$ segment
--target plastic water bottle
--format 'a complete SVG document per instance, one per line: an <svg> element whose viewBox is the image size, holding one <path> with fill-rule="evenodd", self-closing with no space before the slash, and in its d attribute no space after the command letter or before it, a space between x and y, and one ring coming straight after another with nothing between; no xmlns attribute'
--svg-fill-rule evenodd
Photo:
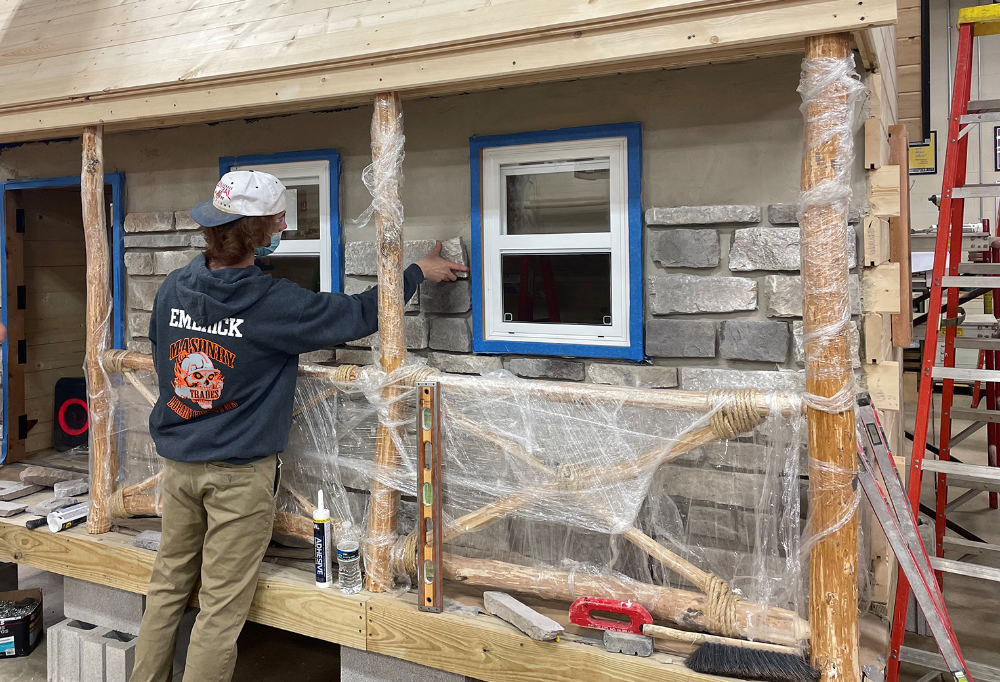
<svg viewBox="0 0 1000 682"><path fill-rule="evenodd" d="M362 588L362 581L360 561L360 550L359 543L350 537L354 534L349 532L351 527L350 522L344 522L343 527L342 539L337 543L337 554L339 570L339 583L340 591L345 594L358 594Z"/></svg>

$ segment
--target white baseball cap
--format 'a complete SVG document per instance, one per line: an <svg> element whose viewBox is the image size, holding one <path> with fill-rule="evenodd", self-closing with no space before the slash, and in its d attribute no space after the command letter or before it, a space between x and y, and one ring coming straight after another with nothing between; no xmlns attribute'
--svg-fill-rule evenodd
<svg viewBox="0 0 1000 682"><path fill-rule="evenodd" d="M278 214L286 210L285 187L274 175L258 171L249 170L229 172L222 176L215 189L213 198L200 203L192 209L191 214L194 221L205 227L213 227L223 225L247 216L268 216Z"/></svg>

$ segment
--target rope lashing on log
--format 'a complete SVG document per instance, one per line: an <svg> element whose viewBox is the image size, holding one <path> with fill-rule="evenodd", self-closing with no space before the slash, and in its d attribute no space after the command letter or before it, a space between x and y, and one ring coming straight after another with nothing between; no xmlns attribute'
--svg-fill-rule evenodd
<svg viewBox="0 0 1000 682"><path fill-rule="evenodd" d="M741 633L736 625L737 604L741 600L732 590L728 583L714 574L709 574L707 587L704 591L708 600L706 611L706 615L710 622L709 630L729 637L740 637Z"/></svg>
<svg viewBox="0 0 1000 682"><path fill-rule="evenodd" d="M750 431L766 419L756 408L758 392L755 388L733 390L717 389L709 390L709 400L716 409L710 417L710 423L713 431L719 440L730 440Z"/></svg>

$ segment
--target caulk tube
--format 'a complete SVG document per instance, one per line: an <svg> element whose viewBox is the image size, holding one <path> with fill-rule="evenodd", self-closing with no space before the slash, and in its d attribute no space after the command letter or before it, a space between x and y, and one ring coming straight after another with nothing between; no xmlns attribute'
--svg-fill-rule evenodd
<svg viewBox="0 0 1000 682"><path fill-rule="evenodd" d="M318 507L313 511L314 533L315 579L317 587L328 588L332 586L333 582L330 553L331 541L331 519L329 511L324 505L323 491L321 488L318 492Z"/></svg>
<svg viewBox="0 0 1000 682"><path fill-rule="evenodd" d="M47 523L50 531L56 533L86 521L89 508L89 503L81 503L51 512L47 517Z"/></svg>

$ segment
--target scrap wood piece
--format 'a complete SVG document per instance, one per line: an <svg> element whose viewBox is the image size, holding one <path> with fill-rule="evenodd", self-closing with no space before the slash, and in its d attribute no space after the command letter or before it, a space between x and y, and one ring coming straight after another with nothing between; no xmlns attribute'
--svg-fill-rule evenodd
<svg viewBox="0 0 1000 682"><path fill-rule="evenodd" d="M483 596L485 609L489 612L514 626L534 640L543 641L551 641L564 633L563 625L538 612L506 593L495 591L486 591Z"/></svg>

